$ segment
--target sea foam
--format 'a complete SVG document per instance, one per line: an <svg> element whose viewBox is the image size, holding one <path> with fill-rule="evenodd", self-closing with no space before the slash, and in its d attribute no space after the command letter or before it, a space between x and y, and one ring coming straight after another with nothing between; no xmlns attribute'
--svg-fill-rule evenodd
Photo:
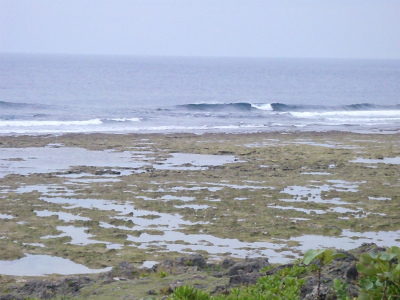
<svg viewBox="0 0 400 300"><path fill-rule="evenodd" d="M51 126L70 126L91 125L99 125L103 123L100 119L90 119L92 120L74 121L61 121L47 120L43 121L33 120L4 120L0 121L0 127L30 127Z"/></svg>

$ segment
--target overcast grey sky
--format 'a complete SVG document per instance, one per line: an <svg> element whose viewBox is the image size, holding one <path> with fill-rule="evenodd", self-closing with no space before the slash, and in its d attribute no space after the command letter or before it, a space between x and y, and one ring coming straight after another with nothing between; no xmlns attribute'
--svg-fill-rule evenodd
<svg viewBox="0 0 400 300"><path fill-rule="evenodd" d="M377 58L400 58L400 0L0 0L0 52L103 54L190 56L247 56L280 57Z"/></svg>

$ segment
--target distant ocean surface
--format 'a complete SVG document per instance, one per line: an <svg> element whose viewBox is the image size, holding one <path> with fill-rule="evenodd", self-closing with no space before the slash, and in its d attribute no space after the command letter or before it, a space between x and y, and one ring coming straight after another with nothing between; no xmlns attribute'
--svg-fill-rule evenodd
<svg viewBox="0 0 400 300"><path fill-rule="evenodd" d="M84 133L96 132L113 133L165 133L188 132L198 133L213 132L243 133L277 131L323 131L336 130L360 132L400 132L400 60L333 60L299 59L233 58L188 58L108 56L26 55L0 54L0 135Z"/></svg>

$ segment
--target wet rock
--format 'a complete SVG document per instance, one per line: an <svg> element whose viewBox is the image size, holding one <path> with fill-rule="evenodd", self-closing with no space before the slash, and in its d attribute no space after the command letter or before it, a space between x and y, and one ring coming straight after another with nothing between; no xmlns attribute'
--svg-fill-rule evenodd
<svg viewBox="0 0 400 300"><path fill-rule="evenodd" d="M235 264L229 269L228 274L230 276L238 275L241 274L245 273L246 274L251 273L258 272L263 268L269 265L268 259L266 258L252 258L250 259L248 258L243 261Z"/></svg>
<svg viewBox="0 0 400 300"><path fill-rule="evenodd" d="M346 274L346 278L349 280L356 280L358 277L358 272L356 267L356 263L355 263L347 270Z"/></svg>
<svg viewBox="0 0 400 300"><path fill-rule="evenodd" d="M261 275L253 273L251 274L245 274L235 275L230 277L228 285L229 287L241 285L246 285L255 284L260 276Z"/></svg>
<svg viewBox="0 0 400 300"><path fill-rule="evenodd" d="M104 169L102 170L95 170L94 175L120 175L121 173L121 172L108 169Z"/></svg>
<svg viewBox="0 0 400 300"><path fill-rule="evenodd" d="M168 259L164 260L161 264L161 265L164 269L165 268L169 269L173 267L174 265L174 261L171 259Z"/></svg>
<svg viewBox="0 0 400 300"><path fill-rule="evenodd" d="M133 279L140 275L140 270L129 263L125 261L121 261L120 264L113 268L112 269L111 271L107 272L102 275L106 281L107 282L111 282L115 280L114 278L118 278L120 280L129 279Z"/></svg>
<svg viewBox="0 0 400 300"><path fill-rule="evenodd" d="M279 271L280 270L286 268L290 268L294 266L294 264L290 264L292 263L288 264L281 265L277 267L270 269L262 274L264 276L268 275L272 275Z"/></svg>
<svg viewBox="0 0 400 300"><path fill-rule="evenodd" d="M9 294L5 295L0 295L0 300L26 300L26 297L20 296L16 296L12 294Z"/></svg>
<svg viewBox="0 0 400 300"><path fill-rule="evenodd" d="M229 293L229 289L236 286L255 284L260 276L272 275L283 268L291 268L294 264L286 264L272 268L262 273L259 271L269 265L267 258L258 258L246 259L238 262L231 259L226 259L219 263L207 264L205 258L198 254L173 259L168 259L152 267L148 272L156 272L158 267L164 270L171 268L173 272L169 275L170 281L160 288L153 285L148 286L148 295L168 295L177 287L187 283L188 279L195 279L194 287L205 288L208 277L222 277L230 280L225 285L216 287L212 294L224 294ZM123 260L121 263L108 272L99 275L67 277L55 281L51 281L46 279L15 283L14 287L9 287L8 294L0 295L0 300L35 298L45 299L61 297L73 297L78 295L83 287L96 284L104 284L137 278L144 271ZM330 265L323 268L321 282L320 299L330 300L336 299L335 293L332 289L334 279L338 278L347 284L348 295L352 298L357 298L359 291L357 283L358 275L356 264L361 253L383 250L372 244L364 244L360 247L350 251L337 251L345 254L345 257L335 259ZM318 276L315 272L305 275L306 283L301 290L301 299L316 299L318 282ZM173 275L187 274L187 278L174 278Z"/></svg>
<svg viewBox="0 0 400 300"><path fill-rule="evenodd" d="M156 295L157 294L155 290L150 290L146 293L149 295Z"/></svg>
<svg viewBox="0 0 400 300"><path fill-rule="evenodd" d="M387 250L385 248L379 247L374 243L363 243L361 246L351 251L354 255L359 257L362 253L363 253L379 252Z"/></svg>
<svg viewBox="0 0 400 300"><path fill-rule="evenodd" d="M217 294L218 295L222 294L223 295L229 295L229 289L228 285L218 285L220 286L216 286L216 288L209 294L213 295Z"/></svg>
<svg viewBox="0 0 400 300"><path fill-rule="evenodd" d="M319 293L319 298L318 295L318 288L319 287L315 286L312 291L312 292L307 295L302 299L307 300L313 300L317 299L322 300L336 300L337 298L335 291L325 286L321 286Z"/></svg>
<svg viewBox="0 0 400 300"><path fill-rule="evenodd" d="M25 299L28 297L34 297L42 299L49 299L53 298L57 295L71 295L73 296L78 294L81 288L85 286L90 284L93 280L88 277L68 277L59 281L39 280L30 280L23 286L22 286L18 292L18 295L10 294L2 296L0 299Z"/></svg>
<svg viewBox="0 0 400 300"><path fill-rule="evenodd" d="M227 275L230 277L228 286L244 285L255 284L260 276L261 276L260 271L263 268L269 265L268 258L252 258L250 259L248 258L243 261L235 263L234 265L229 268Z"/></svg>
<svg viewBox="0 0 400 300"><path fill-rule="evenodd" d="M305 285L301 287L301 297L302 299L313 292L315 286L316 287L318 284L318 279L315 277L311 277L307 279Z"/></svg>
<svg viewBox="0 0 400 300"><path fill-rule="evenodd" d="M193 254L185 257L181 257L176 259L175 262L178 266L195 266L201 268L199 269L204 269L207 265L207 263L203 256L202 256L198 254Z"/></svg>
<svg viewBox="0 0 400 300"><path fill-rule="evenodd" d="M236 261L235 261L232 259L225 259L221 262L223 263L221 264L224 269L226 269L233 266L235 263L236 265Z"/></svg>

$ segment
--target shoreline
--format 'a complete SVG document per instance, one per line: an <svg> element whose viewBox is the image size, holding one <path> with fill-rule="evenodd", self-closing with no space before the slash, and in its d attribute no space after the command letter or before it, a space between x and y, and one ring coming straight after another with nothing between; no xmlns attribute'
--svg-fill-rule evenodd
<svg viewBox="0 0 400 300"><path fill-rule="evenodd" d="M206 254L210 259L219 260L226 258L267 257L273 262L287 262L295 259L306 249L335 245L346 250L358 247L364 242L375 242L382 246L400 245L400 221L396 213L400 207L399 191L400 155L399 134L365 134L346 132L270 132L266 133L234 134L210 133L198 135L189 133L173 134L78 134L2 137L0 143L1 169L2 174L0 220L3 226L0 242L0 261L11 261L27 254L61 257L91 268L103 268L113 266L121 260L139 264L192 253ZM310 244L313 239L325 244ZM386 241L393 241L392 245L386 245Z"/></svg>

